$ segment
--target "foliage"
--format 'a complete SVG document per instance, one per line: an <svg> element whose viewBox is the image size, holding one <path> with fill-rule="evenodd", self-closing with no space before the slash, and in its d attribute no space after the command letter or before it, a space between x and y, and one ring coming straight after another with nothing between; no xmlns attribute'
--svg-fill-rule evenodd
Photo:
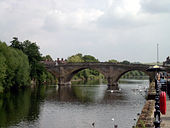
<svg viewBox="0 0 170 128"><path fill-rule="evenodd" d="M126 60L125 60L119 63L123 64L130 64L130 62Z"/></svg>
<svg viewBox="0 0 170 128"><path fill-rule="evenodd" d="M49 55L45 55L47 56L43 56L42 59L43 61L47 60L48 61L53 61L52 57Z"/></svg>
<svg viewBox="0 0 170 128"><path fill-rule="evenodd" d="M95 70L91 69L85 69L81 71L76 74L73 78L73 80L83 80L85 81L99 79L104 79L104 76L102 74ZM93 56L89 55L84 55L84 56L80 53L77 54L70 57L69 56L67 62L98 62L100 61Z"/></svg>
<svg viewBox="0 0 170 128"><path fill-rule="evenodd" d="M11 47L18 49L23 50L23 47L22 42L19 41L17 37L13 37L13 40L11 42Z"/></svg>
<svg viewBox="0 0 170 128"><path fill-rule="evenodd" d="M124 78L132 78L139 77L146 76L146 74L144 72L136 70L132 71L130 71L126 73L121 77ZM142 64L139 62L134 62L132 63L126 60L123 61L119 63L124 64Z"/></svg>
<svg viewBox="0 0 170 128"><path fill-rule="evenodd" d="M51 81L51 83L55 79L53 75L49 74L44 67L43 64L40 63L40 61L45 59L49 60L53 60L52 59L50 55L48 55L44 57L43 58L41 54L40 53L39 48L36 43L32 42L28 40L23 41L25 42L21 42L17 39L19 38L14 37L12 41L11 40L11 45L10 47L16 48L23 51L28 57L29 62L30 66L30 74L31 80L32 80L37 83L39 84L46 83L48 82L46 81ZM50 79L50 80L47 79L51 78Z"/></svg>
<svg viewBox="0 0 170 128"><path fill-rule="evenodd" d="M113 59L112 59L107 62L115 63L119 63L117 60Z"/></svg>
<svg viewBox="0 0 170 128"><path fill-rule="evenodd" d="M5 64L5 61L6 61L5 57L1 54L1 52L0 52L0 92L2 92L3 91L3 87L2 87L4 82L4 80L6 76L7 65ZM0 44L1 45L1 44ZM1 47L1 46L0 47ZM1 48L0 48L1 49Z"/></svg>
<svg viewBox="0 0 170 128"><path fill-rule="evenodd" d="M136 125L140 125L138 126L132 126L135 128L146 128L145 124L143 120L140 120L140 123Z"/></svg>
<svg viewBox="0 0 170 128"><path fill-rule="evenodd" d="M81 58L85 61L83 62L99 62L99 60L94 57L90 55L85 55Z"/></svg>
<svg viewBox="0 0 170 128"><path fill-rule="evenodd" d="M55 83L55 78L51 73L47 72L43 65L40 62L43 58L40 53L39 51L39 47L35 44L37 43L32 43L31 41L27 40L23 42L20 42L17 37L14 37L11 43L10 47L6 45L6 43L0 41L0 92L3 92L4 89L16 88L28 86L30 85L30 81L32 80L40 84L45 83L51 84L52 82ZM51 60L52 58L48 55L47 54L46 58Z"/></svg>
<svg viewBox="0 0 170 128"><path fill-rule="evenodd" d="M28 59L28 58L22 51L8 47L5 43L0 41L0 75L0 84L1 88L8 89L12 87L16 87L27 86L29 83L30 77L29 79L30 69Z"/></svg>
<svg viewBox="0 0 170 128"><path fill-rule="evenodd" d="M70 57L69 56L67 61L70 62L84 62L84 60L82 58L82 54L79 53L77 54Z"/></svg>
<svg viewBox="0 0 170 128"><path fill-rule="evenodd" d="M130 78L134 78L137 77L138 78L139 77L146 76L146 74L144 72L136 70L132 71L130 71L124 74L121 78L126 78L126 79Z"/></svg>

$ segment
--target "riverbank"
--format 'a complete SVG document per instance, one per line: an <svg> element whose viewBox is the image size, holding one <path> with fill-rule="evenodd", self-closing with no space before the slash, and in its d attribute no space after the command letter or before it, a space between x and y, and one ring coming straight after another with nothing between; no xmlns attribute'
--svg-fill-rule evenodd
<svg viewBox="0 0 170 128"><path fill-rule="evenodd" d="M153 100L147 100L144 106L140 115L136 124L136 128L153 128L154 127L153 122L154 118L153 117L154 111L154 107L155 101Z"/></svg>
<svg viewBox="0 0 170 128"><path fill-rule="evenodd" d="M156 92L155 91L155 86L154 82L151 82L149 87L148 92L147 100L143 108L136 124L136 128L153 128L154 126L153 122L154 120L154 110L155 102L154 100Z"/></svg>
<svg viewBox="0 0 170 128"><path fill-rule="evenodd" d="M136 124L136 128L152 128L155 126L153 125L154 119L154 110L155 102L154 100L156 92L155 91L155 84L153 83L151 83L148 91L148 95L147 100L144 106L140 115ZM161 128L169 128L170 126L170 100L167 95L166 102L166 114L164 115L161 114Z"/></svg>

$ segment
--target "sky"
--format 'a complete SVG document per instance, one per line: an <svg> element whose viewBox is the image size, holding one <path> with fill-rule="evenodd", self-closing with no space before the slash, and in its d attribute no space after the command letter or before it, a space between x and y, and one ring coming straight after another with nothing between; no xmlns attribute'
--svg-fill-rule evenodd
<svg viewBox="0 0 170 128"><path fill-rule="evenodd" d="M40 48L41 53L44 55L51 55L53 59L62 58L66 58L72 55L79 53L86 55L92 55L103 62L111 59L115 59L119 61L127 60L133 62L140 62L145 63L152 62L156 62L157 54L157 44L159 44L159 61L164 61L170 54L170 0L0 0L0 40L9 44L13 37L18 37L19 41L29 40L36 43Z"/></svg>

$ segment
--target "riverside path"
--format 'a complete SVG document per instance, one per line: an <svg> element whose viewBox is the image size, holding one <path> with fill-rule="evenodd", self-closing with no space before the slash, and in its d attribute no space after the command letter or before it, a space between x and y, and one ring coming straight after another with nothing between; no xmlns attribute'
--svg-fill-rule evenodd
<svg viewBox="0 0 170 128"><path fill-rule="evenodd" d="M166 115L161 115L162 123L161 121L162 127L163 128L170 128L170 100L167 96L167 102L166 100L167 107L166 105L167 110L166 111Z"/></svg>

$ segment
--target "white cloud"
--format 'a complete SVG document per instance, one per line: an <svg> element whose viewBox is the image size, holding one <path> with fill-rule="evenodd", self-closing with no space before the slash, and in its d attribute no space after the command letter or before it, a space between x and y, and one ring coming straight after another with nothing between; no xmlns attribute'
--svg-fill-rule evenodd
<svg viewBox="0 0 170 128"><path fill-rule="evenodd" d="M119 16L132 15L133 16L137 15L140 9L140 0L132 0L126 1L128 0L122 0L121 4L118 6L117 6L115 10L118 15Z"/></svg>
<svg viewBox="0 0 170 128"><path fill-rule="evenodd" d="M101 11L96 9L92 9L86 10L82 9L78 9L78 10L70 12L65 12L58 10L51 10L47 16L45 20L44 27L44 28L51 31L51 30L55 31L56 28L56 30L65 28L66 29L87 29L88 26L90 25L90 26L100 17L105 13Z"/></svg>
<svg viewBox="0 0 170 128"><path fill-rule="evenodd" d="M86 54L91 54L95 56L100 60L104 61L115 58L119 60L126 59L132 61L154 61L155 47L156 43L160 43L160 47L164 48L161 53L162 60L169 54L168 49L170 46L169 42L170 38L168 34L170 33L170 27L169 1L167 0L162 1L156 0L80 0L76 0L72 1L68 0L24 0L20 1L16 0L0 0L0 40L9 42L13 36L17 36L21 41L28 39L32 41L36 41L40 47L43 54L50 54L54 59L58 57L67 57L78 52Z"/></svg>
<svg viewBox="0 0 170 128"><path fill-rule="evenodd" d="M170 13L170 1L168 0L161 0L163 1L159 0L142 0L141 3L143 11L146 12L155 14L158 13Z"/></svg>

